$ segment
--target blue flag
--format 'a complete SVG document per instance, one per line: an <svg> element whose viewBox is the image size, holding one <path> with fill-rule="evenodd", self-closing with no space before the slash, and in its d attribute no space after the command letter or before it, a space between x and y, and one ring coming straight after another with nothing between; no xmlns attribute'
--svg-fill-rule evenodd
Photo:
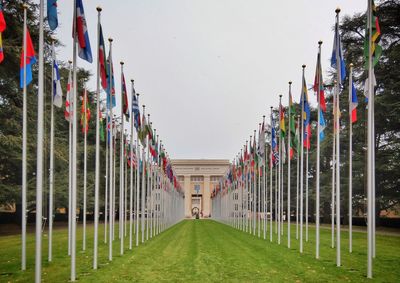
<svg viewBox="0 0 400 283"><path fill-rule="evenodd" d="M326 123L324 118L322 109L320 109L320 131L319 133L320 137L320 141L323 141L325 136L324 134L324 130L326 127Z"/></svg>
<svg viewBox="0 0 400 283"><path fill-rule="evenodd" d="M49 26L51 30L55 30L58 26L58 22L57 7L57 0L47 0L47 18Z"/></svg>
<svg viewBox="0 0 400 283"><path fill-rule="evenodd" d="M335 68L336 70L340 69L340 75L337 79L340 85L341 84L342 84L346 76L346 69L344 60L343 55L341 40L339 30L339 24L337 19L335 26L334 42L333 47L331 59L331 67Z"/></svg>

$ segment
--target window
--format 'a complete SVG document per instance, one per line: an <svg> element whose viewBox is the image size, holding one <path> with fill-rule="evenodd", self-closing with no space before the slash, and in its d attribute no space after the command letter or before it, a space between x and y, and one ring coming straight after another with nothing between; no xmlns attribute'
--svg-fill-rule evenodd
<svg viewBox="0 0 400 283"><path fill-rule="evenodd" d="M194 190L196 194L200 194L200 188L201 190L200 185L196 184L195 186L194 184Z"/></svg>
<svg viewBox="0 0 400 283"><path fill-rule="evenodd" d="M211 182L218 182L223 178L220 176L211 176L210 179Z"/></svg>
<svg viewBox="0 0 400 283"><path fill-rule="evenodd" d="M185 182L184 181L184 176L178 176L178 181L181 183Z"/></svg>
<svg viewBox="0 0 400 283"><path fill-rule="evenodd" d="M191 176L191 181L194 182L203 182L204 179L203 176Z"/></svg>

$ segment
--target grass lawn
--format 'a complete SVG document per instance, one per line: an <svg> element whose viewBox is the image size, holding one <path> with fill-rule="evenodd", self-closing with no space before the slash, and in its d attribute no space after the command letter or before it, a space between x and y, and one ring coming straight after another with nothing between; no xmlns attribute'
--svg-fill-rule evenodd
<svg viewBox="0 0 400 283"><path fill-rule="evenodd" d="M315 244L314 239L315 230L310 228L310 241L304 245L304 253L300 255L297 241L293 239L290 251L286 246L286 234L281 245L276 244L276 234L272 243L211 220L185 220L176 225L144 244L129 251L127 241L125 255L119 256L119 240L114 241L114 261L108 262L108 246L103 243L102 230L100 232L99 267L97 271L92 270L92 227L89 228L86 253L81 251L81 229L78 230L77 275L78 282L123 282L142 281L155 282L163 281L182 282L334 282L340 281L355 282L371 281L366 279L366 234L358 232L353 234L353 254L348 254L347 249L348 245L347 232L342 233L342 267L338 268L335 263L335 250L330 248L330 230L321 229L321 260L314 259ZM27 242L27 271L20 272L20 236L8 236L0 237L0 282L32 282L34 277L34 234L29 234ZM377 235L377 255L374 265L374 282L400 282L400 237ZM67 255L67 231L62 229L54 231L54 254L52 264L47 263L47 237L43 242L43 282L68 282L70 259ZM295 232L295 227L292 227L292 236Z"/></svg>

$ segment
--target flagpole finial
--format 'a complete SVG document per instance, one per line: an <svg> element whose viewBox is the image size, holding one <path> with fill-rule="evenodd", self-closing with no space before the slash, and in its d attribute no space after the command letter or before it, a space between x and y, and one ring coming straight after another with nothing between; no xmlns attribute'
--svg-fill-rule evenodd
<svg viewBox="0 0 400 283"><path fill-rule="evenodd" d="M323 42L324 41L320 40L318 42L319 46L321 46Z"/></svg>
<svg viewBox="0 0 400 283"><path fill-rule="evenodd" d="M302 68L305 69L306 67L305 63L304 65L303 63Z"/></svg>
<svg viewBox="0 0 400 283"><path fill-rule="evenodd" d="M70 60L67 61L69 62L67 63L72 64L72 61Z"/></svg>
<svg viewBox="0 0 400 283"><path fill-rule="evenodd" d="M340 7L337 7L335 11L336 14L339 14L341 10Z"/></svg>
<svg viewBox="0 0 400 283"><path fill-rule="evenodd" d="M290 86L292 83L292 81L287 82L289 83Z"/></svg>
<svg viewBox="0 0 400 283"><path fill-rule="evenodd" d="M135 95L139 96L141 94L138 93Z"/></svg>
<svg viewBox="0 0 400 283"><path fill-rule="evenodd" d="M25 3L23 4L22 5L23 10L24 9L28 9L28 5Z"/></svg>
<svg viewBox="0 0 400 283"><path fill-rule="evenodd" d="M351 69L354 65L352 64L354 63L351 63L349 65Z"/></svg>
<svg viewBox="0 0 400 283"><path fill-rule="evenodd" d="M134 83L134 79L129 80L132 82L130 83Z"/></svg>
<svg viewBox="0 0 400 283"><path fill-rule="evenodd" d="M110 43L114 41L113 40L112 38L108 38L108 40Z"/></svg>
<svg viewBox="0 0 400 283"><path fill-rule="evenodd" d="M102 11L102 8L99 6L97 6L96 9L99 13L100 12Z"/></svg>
<svg viewBox="0 0 400 283"><path fill-rule="evenodd" d="M263 115L263 119L264 118L267 116Z"/></svg>
<svg viewBox="0 0 400 283"><path fill-rule="evenodd" d="M280 94L279 97L282 98L282 94Z"/></svg>
<svg viewBox="0 0 400 283"><path fill-rule="evenodd" d="M143 109L145 109L145 105L142 105Z"/></svg>
<svg viewBox="0 0 400 283"><path fill-rule="evenodd" d="M124 65L124 62L122 61L119 62L121 63L119 64Z"/></svg>

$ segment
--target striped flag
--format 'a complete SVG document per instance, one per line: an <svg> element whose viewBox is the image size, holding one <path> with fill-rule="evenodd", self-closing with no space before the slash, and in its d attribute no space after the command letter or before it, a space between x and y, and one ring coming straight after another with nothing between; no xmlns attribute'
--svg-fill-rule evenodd
<svg viewBox="0 0 400 283"><path fill-rule="evenodd" d="M351 85L351 99L350 103L351 117L351 122L354 123L357 121L357 112L358 100L355 87L354 84L354 82L352 82Z"/></svg>
<svg viewBox="0 0 400 283"><path fill-rule="evenodd" d="M3 13L3 6L0 0L0 64L4 59L4 55L2 43L2 34L6 28L6 24Z"/></svg>
<svg viewBox="0 0 400 283"><path fill-rule="evenodd" d="M53 104L59 108L63 107L62 106L62 90L61 86L59 69L58 64L56 59L56 55L54 45L52 46L53 60Z"/></svg>
<svg viewBox="0 0 400 283"><path fill-rule="evenodd" d="M336 70L340 70L340 75L337 79L339 84L342 84L346 76L346 71L345 64L343 56L343 52L342 47L340 34L339 30L339 26L338 17L336 20L335 26L334 41L332 54L331 59L331 67L335 68Z"/></svg>
<svg viewBox="0 0 400 283"><path fill-rule="evenodd" d="M71 67L70 67L68 79L67 88L66 98L64 115L66 120L69 121L72 117L72 109L73 109L72 105L73 101L73 97L72 96L73 92L72 87L73 89L72 75L72 71Z"/></svg>
<svg viewBox="0 0 400 283"><path fill-rule="evenodd" d="M89 37L86 20L83 5L82 0L76 0L76 34L78 41L78 56L82 59L90 63L94 62L93 61L90 43Z"/></svg>

